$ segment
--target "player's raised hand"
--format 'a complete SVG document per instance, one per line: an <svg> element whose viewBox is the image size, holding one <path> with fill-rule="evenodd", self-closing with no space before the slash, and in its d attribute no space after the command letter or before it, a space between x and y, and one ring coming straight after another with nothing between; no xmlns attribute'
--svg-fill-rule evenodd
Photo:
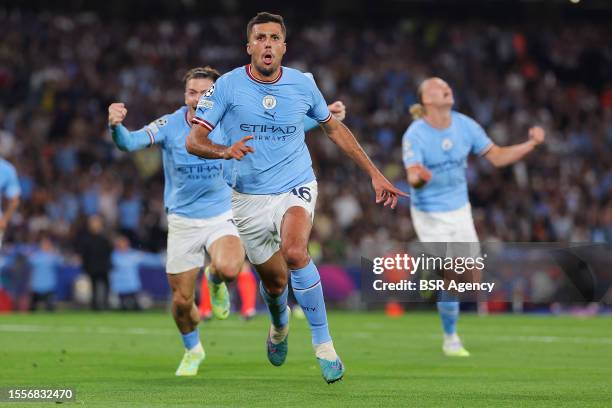
<svg viewBox="0 0 612 408"><path fill-rule="evenodd" d="M528 133L529 139L530 140L536 145L538 145L544 142L545 138L545 132L543 128L538 126L537 126L530 128Z"/></svg>
<svg viewBox="0 0 612 408"><path fill-rule="evenodd" d="M346 116L346 108L343 102L341 101L336 101L329 105L328 106L328 110L329 108L331 114L339 121L343 121Z"/></svg>
<svg viewBox="0 0 612 408"><path fill-rule="evenodd" d="M127 114L127 110L123 103L112 103L108 108L108 121L111 126L115 126L121 123L125 118Z"/></svg>
<svg viewBox="0 0 612 408"><path fill-rule="evenodd" d="M227 160L232 159L241 160L246 154L254 152L254 148L246 145L246 142L254 138L252 135L249 135L242 138L242 139L226 149L224 153L223 158Z"/></svg>
<svg viewBox="0 0 612 408"><path fill-rule="evenodd" d="M372 185L375 191L376 195L376 204L383 202L383 206L389 206L393 209L396 207L399 196L407 197L409 195L398 189L383 176L381 175L372 178Z"/></svg>

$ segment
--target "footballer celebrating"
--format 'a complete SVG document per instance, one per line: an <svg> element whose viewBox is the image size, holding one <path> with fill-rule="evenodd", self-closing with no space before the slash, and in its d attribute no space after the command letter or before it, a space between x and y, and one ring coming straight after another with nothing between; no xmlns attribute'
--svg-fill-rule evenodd
<svg viewBox="0 0 612 408"><path fill-rule="evenodd" d="M244 249L232 220L231 205L231 191L222 175L229 170L224 168L222 161L201 159L189 154L185 149L185 141L189 132L199 98L208 90L219 77L219 72L209 67L200 67L189 70L184 78L185 86L185 105L169 115L165 115L139 130L130 132L122 123L128 113L124 103L114 103L109 106L109 121L114 143L123 151L133 151L156 145L161 148L165 180L164 193L165 208L168 214L168 238L166 271L172 292L172 314L180 332L186 351L176 373L179 377L196 375L200 364L205 356L197 328L200 318L199 310L195 305L195 284L200 267L204 265L205 251L209 253L211 261L206 273L213 315L219 319L226 319L230 312L230 300L225 282L233 281L241 271L245 255ZM336 101L330 107L338 118L343 119L346 113L343 102ZM216 130L213 137L220 139L225 137ZM317 124L305 124L309 128L314 128Z"/></svg>
<svg viewBox="0 0 612 408"><path fill-rule="evenodd" d="M414 120L403 136L403 160L411 190L411 211L412 221L419 240L423 242L456 242L477 243L478 237L474 226L468 194L465 170L469 153L483 156L497 168L516 163L545 140L545 131L539 127L529 129L528 140L520 144L504 147L498 146L491 141L481 126L469 117L452 110L454 102L452 88L441 78L428 78L418 88L419 103L412 106L410 110ZM442 292L437 304L444 333L443 352L448 356L468 357L469 353L463 346L456 329L459 312L459 303L453 295Z"/></svg>
<svg viewBox="0 0 612 408"><path fill-rule="evenodd" d="M251 59L250 64L235 69L222 76L200 101L193 123L199 125L192 128L187 139L187 152L209 159L236 159L232 171L232 204L234 219L250 260L255 266L262 280L260 290L271 316L271 325L267 339L268 360L275 366L283 365L288 351L289 314L287 306L288 280L290 275L294 295L304 312L311 328L313 347L325 381L332 383L343 378L345 368L334 348L329 330L319 274L307 251L317 196L317 185L305 139L303 121L307 116L319 123L330 138L371 177L377 202L395 208L399 195L405 195L388 181L373 164L349 130L332 115L315 83L301 71L280 66L286 50L286 30L282 16L260 12L248 22L246 50ZM210 133L220 125L229 141L226 146L211 141Z"/></svg>

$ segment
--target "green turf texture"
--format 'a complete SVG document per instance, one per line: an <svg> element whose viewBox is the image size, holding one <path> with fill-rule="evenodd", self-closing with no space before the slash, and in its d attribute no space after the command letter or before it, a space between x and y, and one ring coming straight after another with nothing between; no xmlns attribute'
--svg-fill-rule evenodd
<svg viewBox="0 0 612 408"><path fill-rule="evenodd" d="M348 369L344 380L328 386L322 378L310 344L309 330L304 320L292 320L288 360L282 367L274 367L266 360L265 345L268 323L266 314L246 323L232 315L228 320L203 323L199 328L207 356L197 377L178 378L173 375L182 355L182 343L169 314L154 312L138 314L73 312L75 313L0 315L0 387L75 387L77 402L65 402L62 406L111 407L231 406L240 407L302 406L391 407L510 407L551 406L601 407L612 405L612 317L587 318L507 315L482 317L466 314L460 320L460 333L473 357L453 360L442 355L439 319L435 313L409 313L398 319L390 319L379 313L331 313L329 318L335 345ZM8 407L59 406L54 403L0 403Z"/></svg>

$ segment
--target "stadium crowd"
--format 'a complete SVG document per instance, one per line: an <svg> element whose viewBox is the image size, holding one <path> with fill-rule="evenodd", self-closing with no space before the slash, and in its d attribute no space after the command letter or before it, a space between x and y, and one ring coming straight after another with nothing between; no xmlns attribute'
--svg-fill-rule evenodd
<svg viewBox="0 0 612 408"><path fill-rule="evenodd" d="M287 65L313 73L328 102L340 99L348 106L347 124L389 178L408 191L401 156L401 137L410 122L409 106L416 101L416 87L425 77L436 75L446 79L456 92L456 109L477 119L496 143L503 145L525 141L528 126L535 122L548 129L547 144L520 164L494 173L487 161L473 157L468 172L477 229L482 240L529 241L612 241L612 57L610 27L577 24L571 27L533 27L516 23L498 27L476 23L400 19L391 24L358 27L348 23L320 21L301 26L289 21ZM183 105L182 75L193 66L211 65L223 72L247 62L244 34L246 19L222 17L183 21L102 21L92 14L71 15L0 13L0 154L16 166L22 189L22 203L5 236L5 243L32 243L48 235L65 254L72 252L89 215L102 214L108 232L121 231L137 248L157 253L165 248L165 223L160 153L155 149L127 155L113 146L107 126L107 105L114 101L124 101L129 111L125 125L134 130ZM382 211L376 204L367 178L319 130L307 137L319 182L319 200L311 250L315 259L345 264L358 262L362 252L386 241L409 241L415 237L409 217L409 200L403 200L397 211Z"/></svg>

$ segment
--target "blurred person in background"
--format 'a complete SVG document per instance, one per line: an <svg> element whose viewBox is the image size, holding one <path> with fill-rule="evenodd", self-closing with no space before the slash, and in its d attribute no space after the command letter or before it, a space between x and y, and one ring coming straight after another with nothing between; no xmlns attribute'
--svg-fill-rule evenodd
<svg viewBox="0 0 612 408"><path fill-rule="evenodd" d="M92 290L91 308L96 311L108 309L109 274L111 267L112 244L104 231L104 221L102 217L98 215L92 215L87 220L87 227L86 231L77 234L75 238L75 247L80 258L83 271L91 278Z"/></svg>
<svg viewBox="0 0 612 408"><path fill-rule="evenodd" d="M162 261L161 256L132 249L129 240L126 236L120 235L114 239L114 248L111 259L112 261L112 269L110 275L110 284L111 292L119 296L121 310L137 311L142 309L137 298L142 287L139 271L140 266L158 266Z"/></svg>
<svg viewBox="0 0 612 408"><path fill-rule="evenodd" d="M40 240L38 245L31 253L27 253L27 260L31 268L30 283L31 290L30 307L30 311L35 311L39 303L43 303L45 310L50 311L55 310L55 303L54 298L57 287L57 270L63 263L63 257L55 248L54 244L47 235L43 235Z"/></svg>
<svg viewBox="0 0 612 408"><path fill-rule="evenodd" d="M432 77L422 82L418 89L418 103L412 106L410 110L414 120L404 134L402 144L403 160L411 190L411 209L412 221L420 242L450 242L475 243L479 241L474 225L468 194L466 172L468 155L473 154L484 157L496 167L503 167L519 161L544 141L545 133L541 127L533 127L529 129L527 142L502 148L491 141L481 126L471 118L453 110L454 100L453 91L443 79ZM437 304L444 332L443 351L446 356L466 357L470 355L457 334L457 322L459 315L459 303L455 295L447 291L442 291Z"/></svg>

